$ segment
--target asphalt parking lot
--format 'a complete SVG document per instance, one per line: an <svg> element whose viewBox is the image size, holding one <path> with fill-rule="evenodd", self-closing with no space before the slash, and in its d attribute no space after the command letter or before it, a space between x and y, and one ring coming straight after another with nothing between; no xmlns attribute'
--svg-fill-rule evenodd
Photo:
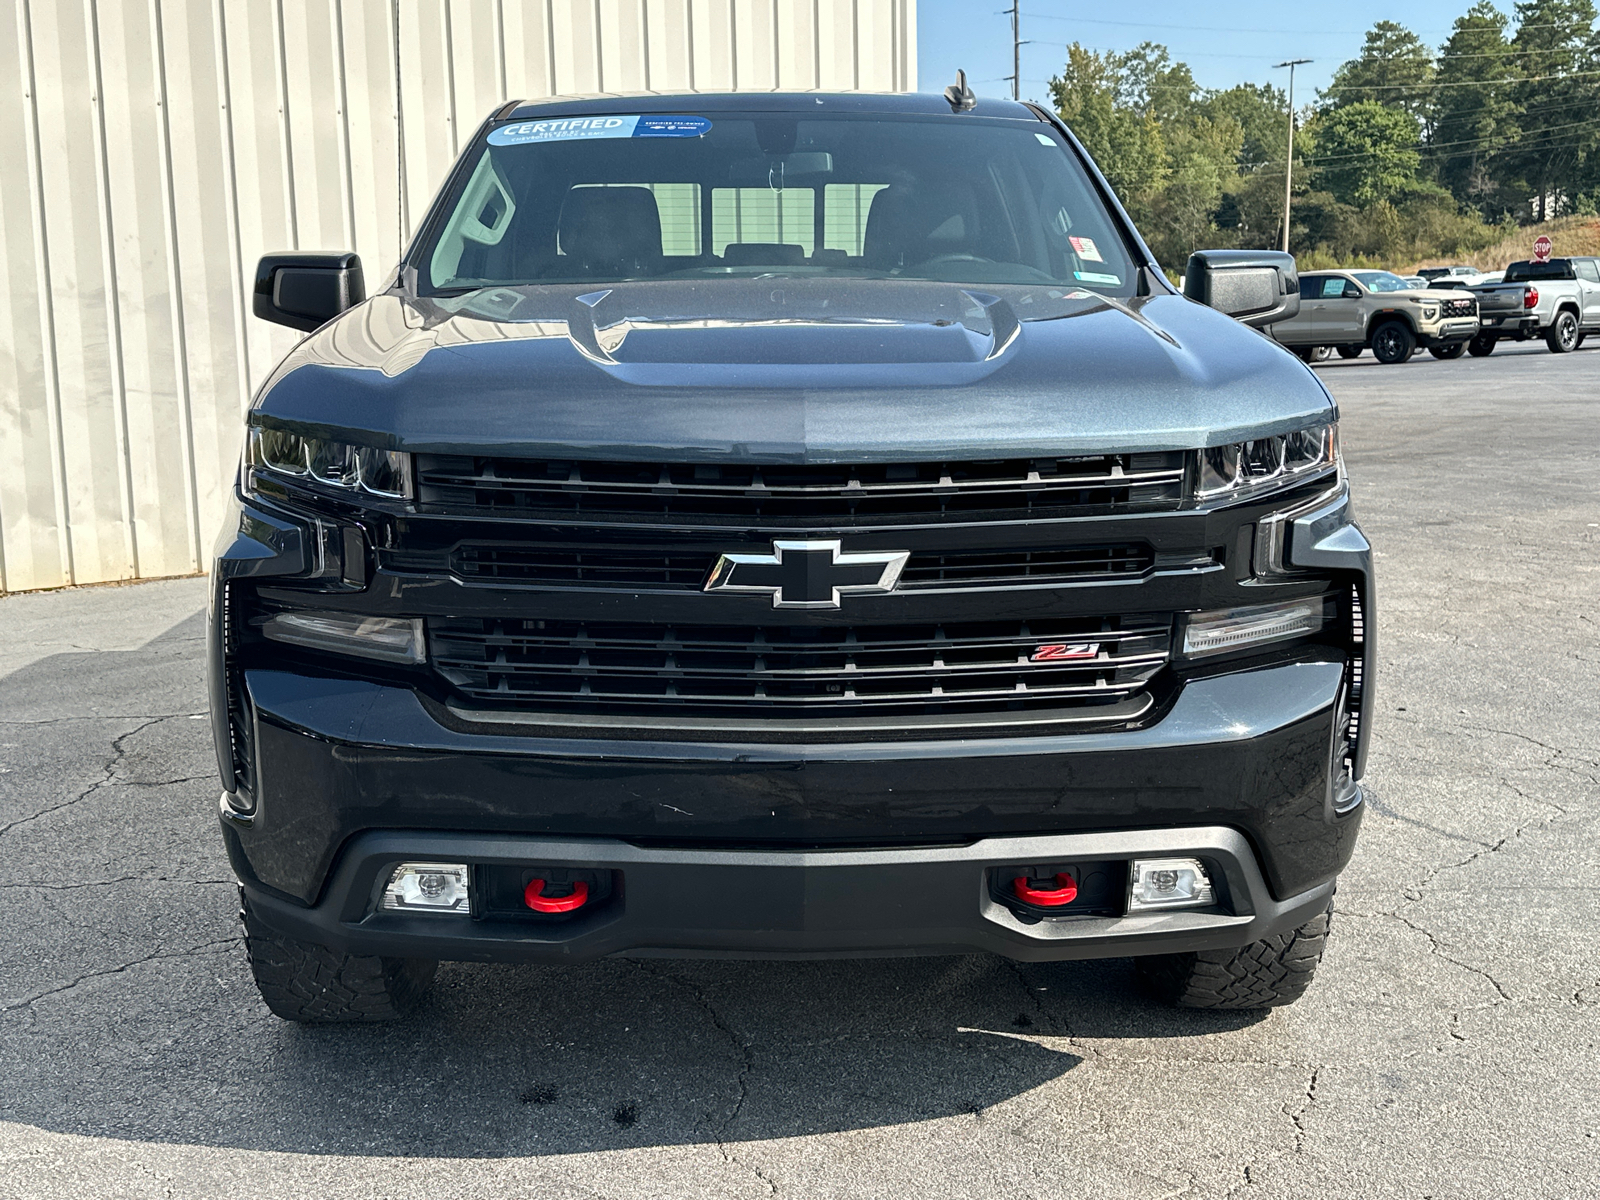
<svg viewBox="0 0 1600 1200"><path fill-rule="evenodd" d="M239 942L235 895L215 826L216 791L203 688L203 580L0 598L0 1196L35 1197L846 1197L1391 1197L1572 1196L1600 1188L1600 345L1559 358L1535 344L1476 359L1382 367L1369 356L1316 368L1342 406L1344 444L1363 524L1378 550L1381 669L1363 841L1338 893L1333 939L1316 986L1298 1006L1266 1015L1169 1012L1138 995L1128 960L1024 967L988 957L810 963L618 961L573 968L447 966L421 1013L392 1027L300 1028L271 1018L254 993Z"/></svg>

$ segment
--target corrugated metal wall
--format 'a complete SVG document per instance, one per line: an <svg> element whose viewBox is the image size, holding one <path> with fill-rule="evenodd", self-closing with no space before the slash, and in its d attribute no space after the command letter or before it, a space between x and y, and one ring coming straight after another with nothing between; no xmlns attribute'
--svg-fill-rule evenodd
<svg viewBox="0 0 1600 1200"><path fill-rule="evenodd" d="M16 81L0 112L0 592L202 571L239 451L242 407L295 335L249 317L247 290L258 255L276 249L355 249L373 282L392 266L463 141L502 99L599 92L755 89L908 90L915 88L915 0L0 0L0 77Z"/></svg>

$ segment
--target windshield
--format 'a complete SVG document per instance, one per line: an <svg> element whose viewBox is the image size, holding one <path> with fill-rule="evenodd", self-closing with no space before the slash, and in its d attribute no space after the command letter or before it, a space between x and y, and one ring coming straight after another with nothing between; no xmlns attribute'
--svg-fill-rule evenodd
<svg viewBox="0 0 1600 1200"><path fill-rule="evenodd" d="M1046 124L1013 120L885 115L823 117L717 113L711 118L688 115L618 115L504 123L490 131L415 261L422 294L454 293L486 286L765 276L896 278L978 284L1059 284L1127 298L1138 286L1132 261L1078 160Z"/></svg>
<svg viewBox="0 0 1600 1200"><path fill-rule="evenodd" d="M1398 292L1412 290L1403 278L1390 272L1378 271L1355 271L1350 274L1371 292L1379 293Z"/></svg>

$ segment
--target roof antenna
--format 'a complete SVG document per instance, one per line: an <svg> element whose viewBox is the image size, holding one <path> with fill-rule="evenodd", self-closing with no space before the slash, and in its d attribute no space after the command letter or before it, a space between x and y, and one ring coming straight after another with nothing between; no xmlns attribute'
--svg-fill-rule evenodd
<svg viewBox="0 0 1600 1200"><path fill-rule="evenodd" d="M976 97L972 89L968 86L964 70L958 69L956 73L956 82L945 89L944 97L955 111L965 111L973 109L976 103Z"/></svg>

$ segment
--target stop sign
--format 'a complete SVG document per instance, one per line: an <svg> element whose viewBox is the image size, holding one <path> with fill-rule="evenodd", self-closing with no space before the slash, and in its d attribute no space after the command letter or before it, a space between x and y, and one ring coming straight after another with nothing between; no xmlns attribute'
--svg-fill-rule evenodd
<svg viewBox="0 0 1600 1200"><path fill-rule="evenodd" d="M1542 262L1548 261L1553 251L1553 244L1549 236L1541 235L1535 240L1533 249L1536 260Z"/></svg>

